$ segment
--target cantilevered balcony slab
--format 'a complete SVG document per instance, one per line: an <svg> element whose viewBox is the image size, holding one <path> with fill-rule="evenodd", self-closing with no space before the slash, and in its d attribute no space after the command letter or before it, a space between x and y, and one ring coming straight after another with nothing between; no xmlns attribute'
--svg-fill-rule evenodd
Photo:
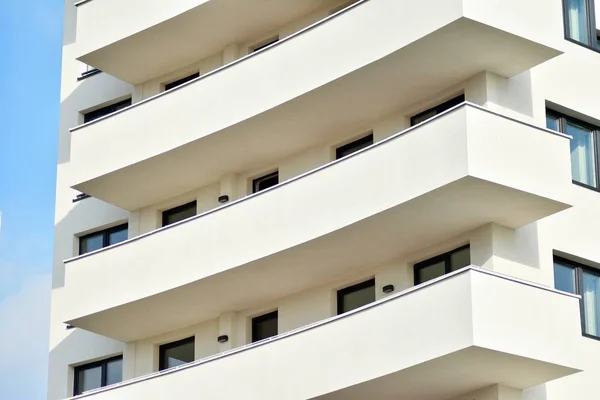
<svg viewBox="0 0 600 400"><path fill-rule="evenodd" d="M182 86L107 117L73 129L71 138L70 185L77 190L129 210L137 209L217 181L224 175L243 172L275 162L303 150L337 140L415 102L425 99L482 71L490 71L503 76L512 77L546 61L560 53L537 37L527 38L528 32L514 28L522 37L502 29L519 21L536 24L539 18L555 19L546 5L533 9L521 6L510 17L511 23L502 23L502 18L510 9L495 9L514 2L479 1L498 15L480 12L471 0L370 0L353 6L345 12L260 52ZM550 41L562 30L550 31L550 27L563 25L547 23L539 28Z"/></svg>
<svg viewBox="0 0 600 400"><path fill-rule="evenodd" d="M132 84L139 84L186 66L222 51L224 47L233 43L241 43L271 32L291 22L320 9L333 8L341 4L341 0L179 0L175 1L153 0L82 0L77 7L77 58L86 64L91 65Z"/></svg>
<svg viewBox="0 0 600 400"><path fill-rule="evenodd" d="M353 155L259 193L207 213L105 249L66 261L64 301L68 302L63 320L69 324L124 341L136 340L190 325L227 311L242 310L284 297L404 255L488 223L496 223L511 228L518 228L567 208L571 184L569 142L568 137L508 119L472 105L462 105L414 128L380 142Z"/></svg>
<svg viewBox="0 0 600 400"><path fill-rule="evenodd" d="M164 399L277 399L301 400L310 399L332 400L399 399L443 400L498 383L518 389L523 389L579 372L582 366L578 346L564 346L581 340L578 297L573 295L534 285L473 267L468 268L405 291L347 314L323 321L270 339L168 371L147 376L83 395L95 400Z"/></svg>

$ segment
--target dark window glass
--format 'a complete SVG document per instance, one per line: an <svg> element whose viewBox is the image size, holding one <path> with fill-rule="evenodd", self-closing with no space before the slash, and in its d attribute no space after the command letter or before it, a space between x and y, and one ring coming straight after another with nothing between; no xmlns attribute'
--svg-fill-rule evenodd
<svg viewBox="0 0 600 400"><path fill-rule="evenodd" d="M576 293L575 276L575 268L555 262L554 265L554 284L556 289L559 290L575 294Z"/></svg>
<svg viewBox="0 0 600 400"><path fill-rule="evenodd" d="M250 51L251 53L256 52L266 47L279 41L279 37L274 37L276 38L272 38L255 46L250 48Z"/></svg>
<svg viewBox="0 0 600 400"><path fill-rule="evenodd" d="M122 101L112 104L84 114L84 123L87 123L113 113L129 106L133 103L131 99L127 99Z"/></svg>
<svg viewBox="0 0 600 400"><path fill-rule="evenodd" d="M122 380L122 376L123 362L122 358L121 358L110 361L107 362L106 373L106 384L109 385L121 382Z"/></svg>
<svg viewBox="0 0 600 400"><path fill-rule="evenodd" d="M279 183L278 171L255 179L252 181L253 193L256 193L276 185Z"/></svg>
<svg viewBox="0 0 600 400"><path fill-rule="evenodd" d="M197 209L197 205L195 201L164 211L162 215L162 219L163 227L186 219L196 215Z"/></svg>
<svg viewBox="0 0 600 400"><path fill-rule="evenodd" d="M432 258L416 264L414 268L415 276L415 285L420 284L439 277L467 266L471 264L470 259L470 246L468 245Z"/></svg>
<svg viewBox="0 0 600 400"><path fill-rule="evenodd" d="M583 303L584 319L584 330L587 334L598 337L600 336L600 271L596 272L582 271L582 289L581 294Z"/></svg>
<svg viewBox="0 0 600 400"><path fill-rule="evenodd" d="M336 149L336 159L339 159L360 150L373 144L373 134L369 135L355 141L340 147Z"/></svg>
<svg viewBox="0 0 600 400"><path fill-rule="evenodd" d="M195 73L193 74L165 85L165 91L167 91L179 86L183 84L199 77L199 73Z"/></svg>
<svg viewBox="0 0 600 400"><path fill-rule="evenodd" d="M581 264L560 258L555 257L554 264L554 285L556 289L580 295L581 297L582 329L584 334L600 338L600 271L594 269Z"/></svg>
<svg viewBox="0 0 600 400"><path fill-rule="evenodd" d="M75 367L74 372L74 395L79 395L87 391L113 384L118 383L122 381L122 356L116 357Z"/></svg>
<svg viewBox="0 0 600 400"><path fill-rule="evenodd" d="M422 112L416 115L411 118L411 127L425 121L455 106L465 102L465 98L464 94L456 97L439 105L428 110Z"/></svg>
<svg viewBox="0 0 600 400"><path fill-rule="evenodd" d="M160 346L159 353L159 370L163 370L185 364L194 361L195 357L195 337L191 337L176 342L167 344Z"/></svg>
<svg viewBox="0 0 600 400"><path fill-rule="evenodd" d="M274 336L278 335L278 310L270 313L256 317L252 319L252 342L258 341Z"/></svg>
<svg viewBox="0 0 600 400"><path fill-rule="evenodd" d="M128 236L128 224L124 224L83 236L79 237L79 255L94 251L127 240Z"/></svg>
<svg viewBox="0 0 600 400"><path fill-rule="evenodd" d="M337 292L337 309L338 315L358 308L375 301L375 280L373 279L342 289Z"/></svg>
<svg viewBox="0 0 600 400"><path fill-rule="evenodd" d="M597 158L598 141L600 138L600 128L547 109L546 127L572 136L570 143L571 163L571 169L573 182L592 188L600 188L600 182L599 175L600 163Z"/></svg>
<svg viewBox="0 0 600 400"><path fill-rule="evenodd" d="M565 10L564 8L565 18L566 37L571 40L589 47L598 48L598 34L596 28L594 0L564 0Z"/></svg>

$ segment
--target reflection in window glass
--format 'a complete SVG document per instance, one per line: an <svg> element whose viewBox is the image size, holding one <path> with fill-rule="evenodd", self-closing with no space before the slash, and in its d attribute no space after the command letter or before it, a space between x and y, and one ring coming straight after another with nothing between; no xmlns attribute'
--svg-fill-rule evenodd
<svg viewBox="0 0 600 400"><path fill-rule="evenodd" d="M83 254L100 249L104 247L103 242L103 233L101 232L96 234L90 235L80 239L80 254Z"/></svg>
<svg viewBox="0 0 600 400"><path fill-rule="evenodd" d="M99 388L102 386L102 366L97 366L97 367L86 369L79 371L78 384L78 395L86 391Z"/></svg>
<svg viewBox="0 0 600 400"><path fill-rule="evenodd" d="M470 246L465 246L421 262L414 265L415 279L415 284L420 284L439 277L451 272L455 271L470 265Z"/></svg>
<svg viewBox="0 0 600 400"><path fill-rule="evenodd" d="M554 284L556 289L566 292L575 294L575 269L571 267L563 265L559 263L555 262L554 265Z"/></svg>
<svg viewBox="0 0 600 400"><path fill-rule="evenodd" d="M595 174L595 163L594 150L593 135L591 130L569 122L567 124L567 134L573 136L570 143L571 153L571 163L573 180L591 186L595 186L596 179Z"/></svg>
<svg viewBox="0 0 600 400"><path fill-rule="evenodd" d="M128 236L128 229L126 228L124 229L112 232L111 231L108 235L108 245L111 245L119 243L124 241L127 240Z"/></svg>
<svg viewBox="0 0 600 400"><path fill-rule="evenodd" d="M445 261L442 261L422 268L418 270L418 277L420 284L436 278L445 275L446 271Z"/></svg>
<svg viewBox="0 0 600 400"><path fill-rule="evenodd" d="M160 351L159 370L163 370L185 364L194 361L195 357L195 338L191 337L177 342L167 344L160 346Z"/></svg>
<svg viewBox="0 0 600 400"><path fill-rule="evenodd" d="M583 289L582 294L584 314L584 324L586 333L595 336L600 336L600 276L586 272L583 272Z"/></svg>
<svg viewBox="0 0 600 400"><path fill-rule="evenodd" d="M121 382L122 380L122 366L123 362L122 358L120 358L115 360L107 362L106 385L109 385Z"/></svg>
<svg viewBox="0 0 600 400"><path fill-rule="evenodd" d="M546 118L546 127L549 129L556 131L560 131L559 122L559 118L555 117L551 115L547 115Z"/></svg>
<svg viewBox="0 0 600 400"><path fill-rule="evenodd" d="M567 14L566 16L568 28L568 34L569 38L586 45L591 45L590 41L589 10L589 0L567 0Z"/></svg>
<svg viewBox="0 0 600 400"><path fill-rule="evenodd" d="M339 290L337 295L338 307L338 315L366 305L375 301L375 280L371 278L371 280Z"/></svg>
<svg viewBox="0 0 600 400"><path fill-rule="evenodd" d="M450 257L451 271L455 271L459 269L463 268L471 264L470 259L470 248L464 248L451 253Z"/></svg>

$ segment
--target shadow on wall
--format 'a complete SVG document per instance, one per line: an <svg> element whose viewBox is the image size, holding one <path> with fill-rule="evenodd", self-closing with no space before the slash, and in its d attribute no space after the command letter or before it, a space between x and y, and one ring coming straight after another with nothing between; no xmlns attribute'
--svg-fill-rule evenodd
<svg viewBox="0 0 600 400"><path fill-rule="evenodd" d="M79 329L74 329L69 331L66 337L61 340L59 344L50 349L50 360L48 380L48 398L52 400L71 397L73 393L72 373L65 373L65 369L69 369L71 365L91 360L124 353L125 349L125 344L90 332ZM93 343L93 347L88 345Z"/></svg>
<svg viewBox="0 0 600 400"><path fill-rule="evenodd" d="M55 224L55 236L63 239L54 241L54 255L55 253L52 289L57 289L63 287L65 283L65 265L63 260L77 255L77 240L74 236L78 233L87 231L91 229L101 228L104 224L127 220L129 216L129 212L118 208L95 198L89 198L82 201L75 203L65 217ZM66 240L69 236L72 240Z"/></svg>

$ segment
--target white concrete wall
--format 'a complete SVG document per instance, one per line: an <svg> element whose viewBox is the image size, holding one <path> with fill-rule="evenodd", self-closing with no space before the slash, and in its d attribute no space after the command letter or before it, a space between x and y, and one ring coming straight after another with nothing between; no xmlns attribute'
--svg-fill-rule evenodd
<svg viewBox="0 0 600 400"><path fill-rule="evenodd" d="M63 300L64 270L63 260L77 254L74 236L129 220L131 237L150 231L160 226L160 211L197 198L199 212L218 206L216 197L224 187L232 191L234 200L247 194L249 178L275 166L269 165L225 179L163 203L130 213L94 199L71 203L77 193L69 188L73 173L70 167L70 128L82 122L80 112L124 96L131 96L138 101L160 92L161 84L196 71L205 72L244 54L248 46L263 38L253 38L184 69L134 87L102 74L77 82L83 65L75 60L75 30L76 12L71 0L66 0L65 36L64 43L56 207L56 225L50 347L50 363L48 399L55 400L67 397L72 393L72 366L121 353L125 356L124 378L144 375L156 369L156 345L195 334L197 338L197 359L248 342L248 318L263 311L275 308L280 310L280 327L281 333L327 317L335 313L334 302L335 289L374 275L380 297L382 284L394 284L398 290L412 286L414 263L471 242L472 263L497 271L549 286L553 286L552 253L557 252L600 267L600 232L597 228L600 202L598 193L573 185L567 194L574 208L517 230L490 224L441 243L426 243L419 252L378 267L370 266L362 274L287 297L275 302L210 321L134 343L121 343L80 330L66 330L62 319L66 305ZM546 102L557 105L590 122L600 125L600 80L596 79L600 70L600 54L544 33L544 25L562 25L559 0L545 2L549 18L532 22L519 20L520 15L536 15L532 12L507 15L499 12L486 1L466 1L472 15L501 28L561 48L565 54L510 80L488 72L445 90L436 96L382 119L370 127L347 133L348 140L372 128L376 142L408 126L408 117L464 90L468 100L497 112L544 126ZM597 377L600 372L600 342L583 337L568 346L586 353L584 372L526 390L523 394L523 400L564 400L593 398L597 390ZM281 181L331 161L333 142L295 155L278 163ZM225 347L216 343L216 336L227 326L233 327L232 342ZM281 38L315 19L312 15L280 29ZM467 399L487 400L496 399L486 391ZM526 3L514 0L515 7L534 7L538 2ZM597 20L600 28L600 4L596 5ZM511 394L497 400L518 398ZM128 17L134 30L136 19Z"/></svg>

